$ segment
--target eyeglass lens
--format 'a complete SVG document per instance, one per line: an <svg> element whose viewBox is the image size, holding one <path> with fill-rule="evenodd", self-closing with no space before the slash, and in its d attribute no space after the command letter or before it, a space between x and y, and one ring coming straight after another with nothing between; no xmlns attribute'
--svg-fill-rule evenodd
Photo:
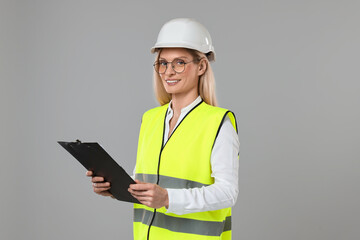
<svg viewBox="0 0 360 240"><path fill-rule="evenodd" d="M171 64L171 66L175 72L179 73L183 72L185 68L185 64L186 64L184 60L180 59L174 59L172 62L168 62L164 60L160 60L154 64L154 67L157 72L161 74L166 72L167 68L169 63Z"/></svg>

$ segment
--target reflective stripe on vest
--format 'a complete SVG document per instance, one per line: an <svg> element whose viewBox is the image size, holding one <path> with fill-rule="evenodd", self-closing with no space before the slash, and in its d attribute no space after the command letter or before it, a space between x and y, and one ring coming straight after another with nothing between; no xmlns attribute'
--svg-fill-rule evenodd
<svg viewBox="0 0 360 240"><path fill-rule="evenodd" d="M158 212L155 217L152 226L154 226L170 230L170 231L202 235L211 236L219 236L225 231L231 230L231 216L227 217L224 221L219 222L213 221L205 221L174 217ZM153 214L153 212L143 209L134 209L134 222L148 223Z"/></svg>
<svg viewBox="0 0 360 240"><path fill-rule="evenodd" d="M214 107L202 102L192 109L183 119L168 139L167 143L163 146L164 125L168 104L148 111L143 116L139 139L135 178L144 182L155 183L164 188L182 189L197 188L213 184L214 180L211 176L211 151L219 130L224 120L225 116L229 117L236 130L236 121L233 113L225 109ZM169 239L231 239L231 208L220 209L215 211L199 212L180 215L168 213L165 208L153 209L140 204L134 204L134 240L145 240L150 229L150 240Z"/></svg>
<svg viewBox="0 0 360 240"><path fill-rule="evenodd" d="M202 184L202 183L189 180L171 177L159 175L159 182L161 182L161 186L164 188L180 189L184 188L188 189L189 188L200 188L204 186L208 186L208 184ZM153 174L135 174L135 178L143 182L152 183L156 183L157 181L157 175Z"/></svg>

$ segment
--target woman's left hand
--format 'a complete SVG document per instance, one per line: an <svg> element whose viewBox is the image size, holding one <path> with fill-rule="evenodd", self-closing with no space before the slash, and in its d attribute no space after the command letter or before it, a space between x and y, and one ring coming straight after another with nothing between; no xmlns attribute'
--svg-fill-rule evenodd
<svg viewBox="0 0 360 240"><path fill-rule="evenodd" d="M149 207L154 208L160 208L165 206L167 209L169 204L168 193L166 189L162 188L156 184L149 183L145 183L138 180L135 180L136 184L130 184L128 191L141 203Z"/></svg>

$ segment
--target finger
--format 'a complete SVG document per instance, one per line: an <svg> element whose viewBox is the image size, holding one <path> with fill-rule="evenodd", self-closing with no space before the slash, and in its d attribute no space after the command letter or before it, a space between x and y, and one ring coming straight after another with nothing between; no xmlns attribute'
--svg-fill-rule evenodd
<svg viewBox="0 0 360 240"><path fill-rule="evenodd" d="M104 178L102 177L96 176L92 178L92 182L96 183L99 182L103 182L104 180Z"/></svg>
<svg viewBox="0 0 360 240"><path fill-rule="evenodd" d="M150 195L146 192L148 191L136 191L129 189L129 191L133 196L140 197L146 196L146 197Z"/></svg>
<svg viewBox="0 0 360 240"><path fill-rule="evenodd" d="M153 184L147 183L140 183L136 184L130 184L129 188L130 187L133 190L148 190L152 188L153 186Z"/></svg>
<svg viewBox="0 0 360 240"><path fill-rule="evenodd" d="M137 184L141 184L146 183L139 180L135 179L135 183L130 184L129 187L132 186L136 185Z"/></svg>
<svg viewBox="0 0 360 240"><path fill-rule="evenodd" d="M128 191L131 192L138 194L145 194L147 192L152 191L147 189L143 190L137 190L129 188L128 187Z"/></svg>
<svg viewBox="0 0 360 240"><path fill-rule="evenodd" d="M107 188L94 188L94 192L99 193L106 191L110 189L110 187L105 187Z"/></svg>
<svg viewBox="0 0 360 240"><path fill-rule="evenodd" d="M139 200L140 203L148 207L154 208L153 207L153 206L151 202L147 201L141 201Z"/></svg>
<svg viewBox="0 0 360 240"><path fill-rule="evenodd" d="M86 174L86 176L92 176L93 174L93 172L91 171L87 171Z"/></svg>
<svg viewBox="0 0 360 240"><path fill-rule="evenodd" d="M152 199L148 197L141 197L132 195L133 197L137 199L140 203L147 202L148 202L148 205L152 200Z"/></svg>
<svg viewBox="0 0 360 240"><path fill-rule="evenodd" d="M112 194L108 191L104 191L102 192L94 192L97 194L104 196L112 196Z"/></svg>
<svg viewBox="0 0 360 240"><path fill-rule="evenodd" d="M110 187L110 183L108 182L103 182L99 183L93 183L93 186L97 188L106 187Z"/></svg>
<svg viewBox="0 0 360 240"><path fill-rule="evenodd" d="M149 203L153 200L151 198L147 197L137 197L135 198L141 202L149 202Z"/></svg>

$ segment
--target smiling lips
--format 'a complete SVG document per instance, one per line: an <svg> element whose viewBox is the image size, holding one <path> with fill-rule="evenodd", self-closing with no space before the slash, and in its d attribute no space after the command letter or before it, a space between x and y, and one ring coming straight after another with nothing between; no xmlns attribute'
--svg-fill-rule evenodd
<svg viewBox="0 0 360 240"><path fill-rule="evenodd" d="M172 86L173 85L174 85L180 81L181 80L173 79L167 79L166 81L168 85Z"/></svg>

